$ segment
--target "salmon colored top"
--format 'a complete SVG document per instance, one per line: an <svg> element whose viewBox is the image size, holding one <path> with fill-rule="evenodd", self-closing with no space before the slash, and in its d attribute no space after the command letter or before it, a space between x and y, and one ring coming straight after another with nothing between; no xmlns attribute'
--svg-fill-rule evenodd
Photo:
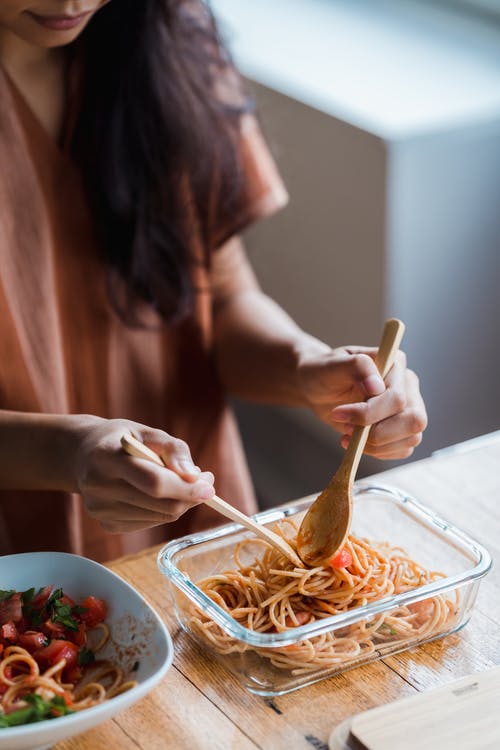
<svg viewBox="0 0 500 750"><path fill-rule="evenodd" d="M210 259L197 269L195 314L179 326L160 330L127 328L112 311L105 289L105 276L78 170L68 155L50 137L7 76L0 69L0 409L59 414L92 414L107 418L127 418L158 428L187 441L196 464L215 473L218 493L246 513L256 512L255 499L237 429L215 370L212 353L212 290L215 284L231 284L230 267L237 257L212 267ZM39 550L64 550L104 561L195 530L223 522L220 516L205 506L197 506L174 523L125 535L111 535L83 511L81 497L60 492L0 491L0 554ZM240 215L234 217L234 225L220 228L220 236L229 237L254 219L272 212L286 203L286 193L254 119L245 115L241 146L248 195ZM207 256L199 238L197 252L202 258Z"/></svg>

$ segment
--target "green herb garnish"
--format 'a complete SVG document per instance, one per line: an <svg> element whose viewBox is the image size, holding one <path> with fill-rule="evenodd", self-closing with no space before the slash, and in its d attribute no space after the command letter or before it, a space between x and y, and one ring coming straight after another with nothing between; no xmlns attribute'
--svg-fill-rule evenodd
<svg viewBox="0 0 500 750"><path fill-rule="evenodd" d="M391 626L386 623L383 623L380 627L380 629L388 630L391 635L395 636L398 634L397 633Z"/></svg>
<svg viewBox="0 0 500 750"><path fill-rule="evenodd" d="M78 653L78 664L81 666L85 666L91 664L95 661L95 656L92 650L86 648L82 648Z"/></svg>
<svg viewBox="0 0 500 750"><path fill-rule="evenodd" d="M35 592L35 588L31 588L23 592L21 592L21 596L23 604L25 605L29 604L34 597Z"/></svg>
<svg viewBox="0 0 500 750"><path fill-rule="evenodd" d="M0 601L4 601L10 598L16 593L15 590L0 590Z"/></svg>
<svg viewBox="0 0 500 750"><path fill-rule="evenodd" d="M28 694L22 698L28 705L21 708L8 714L0 714L0 728L4 728L42 721L73 713L75 712L67 706L65 700L61 696L57 696L46 702L41 696L34 694Z"/></svg>
<svg viewBox="0 0 500 750"><path fill-rule="evenodd" d="M62 588L57 588L51 595L47 602L46 606L51 618L52 622L58 623L62 625L67 629L73 631L78 631L78 623L72 615L73 607L69 604L64 604L61 600L64 595Z"/></svg>

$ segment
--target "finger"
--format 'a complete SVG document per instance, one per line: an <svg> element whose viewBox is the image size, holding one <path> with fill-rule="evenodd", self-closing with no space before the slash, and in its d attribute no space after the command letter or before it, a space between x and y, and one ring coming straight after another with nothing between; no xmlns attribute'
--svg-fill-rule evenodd
<svg viewBox="0 0 500 750"><path fill-rule="evenodd" d="M342 350L334 350L330 356L322 359L309 367L306 378L309 397L316 409L323 406L331 408L334 404L356 402L368 397L384 392L385 386L376 367L372 358L364 353L350 354Z"/></svg>
<svg viewBox="0 0 500 750"><path fill-rule="evenodd" d="M330 421L364 426L374 424L402 412L405 408L407 401L406 392L405 369L401 360L396 361L386 377L387 388L382 394L374 396L365 402L347 404L337 407L330 412Z"/></svg>
<svg viewBox="0 0 500 750"><path fill-rule="evenodd" d="M148 428L144 428L140 430L139 440L141 438L145 445L159 455L167 467L175 472L184 479L189 482L195 482L200 474L200 470L195 464L192 458L188 444L183 440L174 437L163 431Z"/></svg>
<svg viewBox="0 0 500 750"><path fill-rule="evenodd" d="M101 523L105 522L110 524L114 523L123 522L141 524L142 528L147 528L165 523L174 520L174 516L166 513L157 512L123 502L112 500L101 494L97 496L90 495L85 497L85 505L87 510Z"/></svg>
<svg viewBox="0 0 500 750"><path fill-rule="evenodd" d="M407 438L382 446L368 447L364 450L367 454L381 459L404 459L409 457L413 454L414 450L422 441L422 433L418 433Z"/></svg>
<svg viewBox="0 0 500 750"><path fill-rule="evenodd" d="M168 498L185 501L201 501L211 498L215 493L213 484L202 479L194 482L185 481L175 472L167 468L160 467L150 462L130 456L124 456L121 462L119 477L152 500L164 500ZM154 510L158 510L160 505L156 502L149 507ZM207 476L213 483L213 475L208 472Z"/></svg>
<svg viewBox="0 0 500 750"><path fill-rule="evenodd" d="M350 389L358 389L367 397L378 395L385 391L385 385L376 366L372 357L368 353L358 352L354 354L347 354L343 360L332 362L332 377L338 380L339 376L349 382Z"/></svg>
<svg viewBox="0 0 500 750"><path fill-rule="evenodd" d="M401 459L410 457L414 450L422 441L422 433L418 433L408 438L381 446L370 446L367 442L364 453L380 459ZM349 440L349 436L343 436L340 443L345 450L348 446Z"/></svg>
<svg viewBox="0 0 500 750"><path fill-rule="evenodd" d="M134 486L124 481L113 480L108 482L101 481L98 487L89 493L93 496L105 507L113 507L116 503L124 507L141 509L145 514L156 513L168 517L168 520L174 520L187 510L203 502L203 498L191 497L181 499L170 497L153 497L140 491ZM189 484L191 493L195 485ZM96 506L94 510L98 511L100 507Z"/></svg>
<svg viewBox="0 0 500 750"><path fill-rule="evenodd" d="M396 416L382 421L372 426L369 434L368 443L370 448L387 445L423 432L427 426L427 416L424 402L420 393L417 376L411 371L407 369L406 373L407 393L407 405L403 412Z"/></svg>
<svg viewBox="0 0 500 750"><path fill-rule="evenodd" d="M208 471L202 472L200 470L200 474L197 477L197 481L203 481L211 485L213 485L215 480L214 474L212 472Z"/></svg>
<svg viewBox="0 0 500 750"><path fill-rule="evenodd" d="M426 427L427 421L425 411L416 408L406 409L400 416L387 419L373 426L370 431L367 443L369 447L374 449L389 445L400 440L409 438L414 435L421 435Z"/></svg>

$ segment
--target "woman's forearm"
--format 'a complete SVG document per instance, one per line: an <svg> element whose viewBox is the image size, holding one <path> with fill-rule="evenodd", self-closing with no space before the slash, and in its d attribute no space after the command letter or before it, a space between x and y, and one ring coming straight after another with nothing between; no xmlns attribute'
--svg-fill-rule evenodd
<svg viewBox="0 0 500 750"><path fill-rule="evenodd" d="M97 417L77 415L54 415L8 411L0 411L0 489L76 491L74 469L70 457L74 452L74 446L79 428L91 420L97 421Z"/></svg>
<svg viewBox="0 0 500 750"><path fill-rule="evenodd" d="M319 355L331 351L330 347L302 331L283 309L267 296L256 286L230 298L215 315L215 344L216 358L220 376L229 392L243 398L292 406L302 406L306 405L298 379L298 367L304 356L311 354Z"/></svg>

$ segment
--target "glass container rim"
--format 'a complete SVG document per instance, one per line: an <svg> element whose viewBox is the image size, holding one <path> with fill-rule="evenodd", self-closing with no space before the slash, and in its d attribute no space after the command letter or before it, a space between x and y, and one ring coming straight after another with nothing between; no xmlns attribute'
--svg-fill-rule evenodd
<svg viewBox="0 0 500 750"><path fill-rule="evenodd" d="M354 496L365 494L382 494L388 496L398 505L407 509L412 516L429 526L433 526L438 534L470 557L476 560L476 564L469 570L439 579L423 586L398 594L389 596L372 603L279 633L261 633L247 629L233 618L202 591L172 562L174 554L184 549L194 547L204 542L222 538L238 531L246 531L237 523L228 524L205 531L184 536L166 543L159 551L157 561L160 572L164 575L206 614L230 636L249 645L264 648L274 648L293 644L375 616L396 607L413 603L447 591L456 589L486 575L492 564L492 558L486 548L407 493L389 485L361 481L354 484ZM264 524L284 519L305 509L315 495L298 499L277 507L259 512L251 517L258 522Z"/></svg>

